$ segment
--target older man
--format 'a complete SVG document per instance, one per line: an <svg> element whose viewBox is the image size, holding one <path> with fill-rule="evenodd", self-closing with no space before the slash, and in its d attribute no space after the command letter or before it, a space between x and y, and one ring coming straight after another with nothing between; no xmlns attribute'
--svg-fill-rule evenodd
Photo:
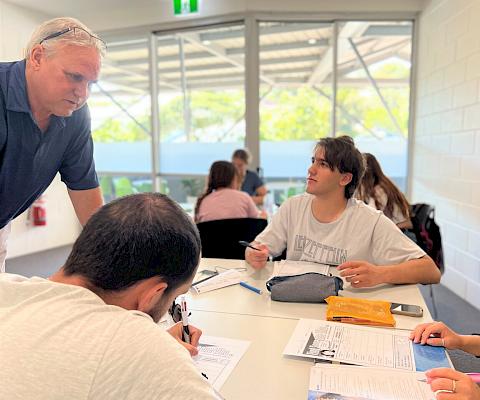
<svg viewBox="0 0 480 400"><path fill-rule="evenodd" d="M4 262L10 222L28 208L49 185L58 171L66 186L77 216L82 225L103 203L94 165L89 111L85 103L89 95L90 87L98 78L103 53L105 49L104 43L79 21L71 18L56 18L41 25L33 34L27 47L25 59L17 62L0 63L0 272L4 271Z"/></svg>
<svg viewBox="0 0 480 400"><path fill-rule="evenodd" d="M201 331L190 326L191 344L183 343L181 337L181 323L177 323L167 333L154 322L159 320L178 295L187 291L195 275L200 255L200 238L194 223L182 209L166 196L152 192L124 197L107 204L91 217L74 245L65 265L48 280L36 277L28 278L6 273L0 275L0 358L5 367L0 369L0 399L70 400L83 399L97 400L182 399L217 399L214 390L196 369L188 352L195 354Z"/></svg>

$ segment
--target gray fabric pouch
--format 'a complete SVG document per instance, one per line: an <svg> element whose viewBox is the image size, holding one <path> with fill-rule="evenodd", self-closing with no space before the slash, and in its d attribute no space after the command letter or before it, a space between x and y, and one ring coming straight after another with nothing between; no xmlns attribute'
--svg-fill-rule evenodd
<svg viewBox="0 0 480 400"><path fill-rule="evenodd" d="M338 295L339 290L343 290L343 282L340 278L312 272L293 276L278 276L273 278L266 282L266 287L271 293L271 299L276 301L291 302L318 303L324 302L326 297Z"/></svg>

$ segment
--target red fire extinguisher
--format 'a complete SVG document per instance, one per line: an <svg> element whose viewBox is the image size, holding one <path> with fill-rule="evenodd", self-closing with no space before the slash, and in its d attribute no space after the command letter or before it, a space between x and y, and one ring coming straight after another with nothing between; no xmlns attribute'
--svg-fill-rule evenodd
<svg viewBox="0 0 480 400"><path fill-rule="evenodd" d="M42 194L32 205L32 213L33 225L36 226L45 226L46 224L46 212L44 196Z"/></svg>

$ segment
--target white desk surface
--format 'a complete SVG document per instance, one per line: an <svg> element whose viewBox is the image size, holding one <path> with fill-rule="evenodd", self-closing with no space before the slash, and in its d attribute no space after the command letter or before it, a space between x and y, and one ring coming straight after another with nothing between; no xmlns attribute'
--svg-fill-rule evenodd
<svg viewBox="0 0 480 400"><path fill-rule="evenodd" d="M228 287L201 294L195 294L189 293L190 300L189 304L191 311L203 311L243 315L298 319L302 318L325 319L326 304L289 303L272 301L264 283L272 274L272 264L259 271L252 269L244 260L209 259L203 258L197 271L205 269L214 269L215 266L227 268L246 267L248 276L245 281L262 290L261 296L238 285ZM374 288L360 289L351 288L349 284L345 283L345 290L340 291L340 295L346 297L356 297L419 305L425 310L422 318L396 315L397 329L412 329L420 323L431 322L432 318L417 285L382 285Z"/></svg>
<svg viewBox="0 0 480 400"><path fill-rule="evenodd" d="M282 399L289 400L303 399L307 397L310 369L313 364L312 360L283 357L282 353L297 323L297 320L289 319L199 311L193 311L190 319L191 323L201 328L205 335L218 336L235 339L246 340L251 342L249 347L219 392L228 400Z"/></svg>

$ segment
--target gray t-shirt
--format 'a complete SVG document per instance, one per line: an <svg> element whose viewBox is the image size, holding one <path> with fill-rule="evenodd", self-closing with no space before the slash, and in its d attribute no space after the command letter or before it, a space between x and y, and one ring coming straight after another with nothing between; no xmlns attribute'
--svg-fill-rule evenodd
<svg viewBox="0 0 480 400"><path fill-rule="evenodd" d="M365 261L377 265L391 265L423 257L426 253L400 231L397 226L380 211L374 209L355 199L349 199L345 210L336 221L329 223L321 223L313 217L312 206L313 195L303 194L288 199L280 208L267 227L255 240L268 246L271 254L275 256L280 254L287 247L287 259L292 260L309 261L333 265L339 265L346 261Z"/></svg>

